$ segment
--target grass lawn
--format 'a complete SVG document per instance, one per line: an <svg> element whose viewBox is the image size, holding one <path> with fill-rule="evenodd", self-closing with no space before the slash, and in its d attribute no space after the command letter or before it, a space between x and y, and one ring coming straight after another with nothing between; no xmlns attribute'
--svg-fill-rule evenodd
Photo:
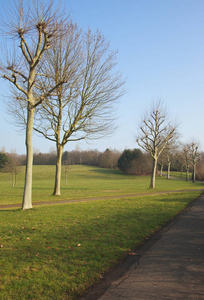
<svg viewBox="0 0 204 300"><path fill-rule="evenodd" d="M69 169L68 176L68 184L65 186L65 175L63 169L62 173L61 196L53 196L55 166L34 166L33 171L33 202L50 201L54 202L59 200L80 199L98 197L107 197L112 196L145 193L152 193L152 189L149 189L150 180L150 176L135 176L125 175L118 170L102 169L97 167L87 166L79 166L73 166ZM0 173L0 205L5 204L20 203L22 202L24 182L24 167L17 177L17 186L12 187L12 175L10 174ZM157 176L155 192L162 191L194 189L204 189L204 184L197 182L195 183L182 181L168 180L164 177Z"/></svg>
<svg viewBox="0 0 204 300"><path fill-rule="evenodd" d="M19 209L0 210L0 267L1 271L0 282L0 300L45 299L73 299L77 295L81 294L94 283L102 280L103 272L110 269L128 253L132 251L150 235L182 210L202 192L198 191L189 191L193 188L202 188L203 185L187 183L180 181L157 178L157 190L174 190L189 189L188 192L156 195L148 195L107 200L78 202L60 205L44 206L36 206L33 210L23 211ZM62 197L72 198L101 196L115 194L131 194L148 191L149 177L139 177L124 176L120 172L90 167L78 166L71 168L69 186L62 187ZM52 191L52 184L50 184L52 167L45 173L44 169L37 166L34 169L34 201L45 200L45 194ZM19 193L22 188L19 175L19 183L17 188L8 188L11 179L3 185L1 181L0 192L2 196L6 192L4 202L9 195L14 204L15 192Z"/></svg>
<svg viewBox="0 0 204 300"><path fill-rule="evenodd" d="M175 178L180 179L185 181L186 179L186 173L184 170L182 173L177 171L171 171L170 174L170 176ZM192 172L189 172L189 182L192 178ZM163 176L167 176L167 171L163 171Z"/></svg>

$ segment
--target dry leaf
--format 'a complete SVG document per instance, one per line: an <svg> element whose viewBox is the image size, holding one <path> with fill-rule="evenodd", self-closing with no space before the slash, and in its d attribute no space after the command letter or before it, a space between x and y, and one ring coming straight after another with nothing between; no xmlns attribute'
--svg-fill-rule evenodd
<svg viewBox="0 0 204 300"><path fill-rule="evenodd" d="M129 252L131 253L127 253L132 256L134 256L138 254L135 252Z"/></svg>

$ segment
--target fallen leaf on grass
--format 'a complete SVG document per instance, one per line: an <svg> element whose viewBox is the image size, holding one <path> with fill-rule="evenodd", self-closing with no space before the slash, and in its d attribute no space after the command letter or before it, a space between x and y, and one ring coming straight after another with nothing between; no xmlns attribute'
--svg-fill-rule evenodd
<svg viewBox="0 0 204 300"><path fill-rule="evenodd" d="M137 255L137 253L135 252L129 252L128 255L133 256Z"/></svg>

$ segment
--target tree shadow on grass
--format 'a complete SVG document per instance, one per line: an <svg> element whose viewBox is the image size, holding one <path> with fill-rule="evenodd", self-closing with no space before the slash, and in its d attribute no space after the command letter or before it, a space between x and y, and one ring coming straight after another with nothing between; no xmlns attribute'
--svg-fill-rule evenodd
<svg viewBox="0 0 204 300"><path fill-rule="evenodd" d="M120 170L114 169L104 169L100 168L100 169L97 168L89 171L92 172L100 174L104 174L107 175L105 174L116 175L124 175Z"/></svg>

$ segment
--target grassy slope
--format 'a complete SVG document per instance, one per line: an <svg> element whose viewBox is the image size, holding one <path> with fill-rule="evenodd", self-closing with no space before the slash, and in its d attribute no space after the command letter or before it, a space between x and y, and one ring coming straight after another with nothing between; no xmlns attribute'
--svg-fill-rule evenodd
<svg viewBox="0 0 204 300"><path fill-rule="evenodd" d="M104 197L118 195L122 195L144 193L150 193L153 191L149 189L150 177L148 176L130 176L122 174L119 170L115 170L103 169L95 167L85 166L74 166L69 169L68 178L68 186L65 185L64 172L62 174L61 196L54 196L52 195L54 184L54 178L55 166L34 166L33 173L33 202L46 201L54 201L68 199L74 199L98 197ZM24 179L24 171L18 174L16 187L12 188L11 174L0 173L0 204L22 203ZM195 183L182 181L168 180L166 178L162 178L158 176L156 182L156 187L155 191L164 191L186 189L198 189L203 188L203 183Z"/></svg>

